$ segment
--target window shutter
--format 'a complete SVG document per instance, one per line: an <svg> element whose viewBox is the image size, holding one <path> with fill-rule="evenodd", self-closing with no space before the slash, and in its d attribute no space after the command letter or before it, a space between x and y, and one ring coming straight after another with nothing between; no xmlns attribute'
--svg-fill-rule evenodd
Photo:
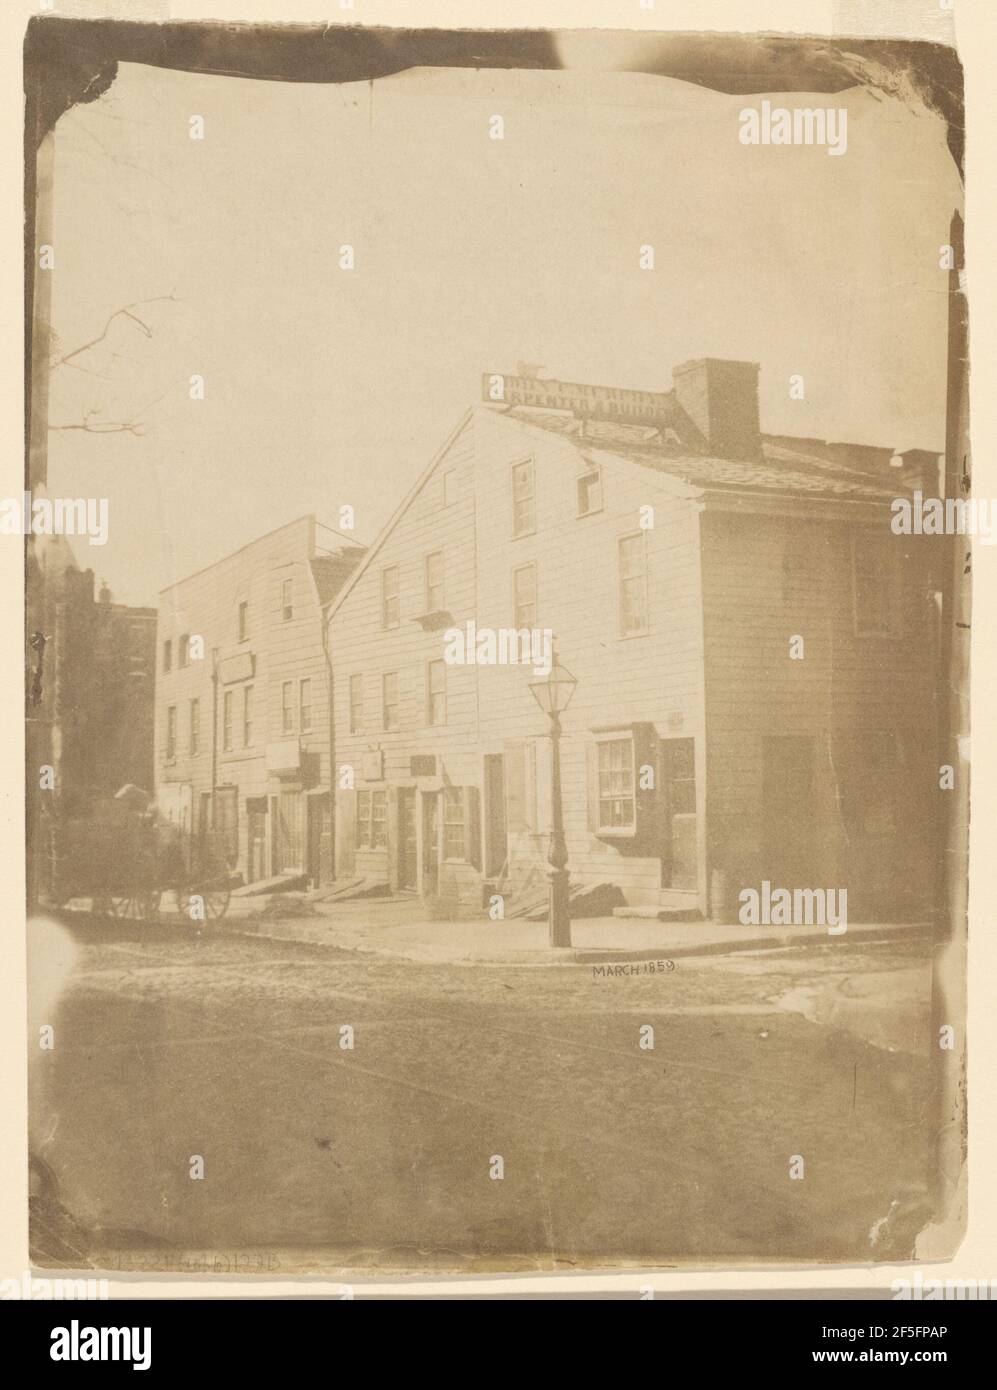
<svg viewBox="0 0 997 1390"><path fill-rule="evenodd" d="M476 868L480 868L481 861L480 844L481 839L480 822L480 798L479 789L474 786L464 787L465 859Z"/></svg>
<svg viewBox="0 0 997 1390"><path fill-rule="evenodd" d="M595 741L590 741L586 748L587 798L587 828L591 833L596 833L599 827L598 804L598 749Z"/></svg>
<svg viewBox="0 0 997 1390"><path fill-rule="evenodd" d="M506 821L507 829L510 833L520 833L527 829L526 791L525 774L525 746L522 740L507 740L504 745L504 768Z"/></svg>

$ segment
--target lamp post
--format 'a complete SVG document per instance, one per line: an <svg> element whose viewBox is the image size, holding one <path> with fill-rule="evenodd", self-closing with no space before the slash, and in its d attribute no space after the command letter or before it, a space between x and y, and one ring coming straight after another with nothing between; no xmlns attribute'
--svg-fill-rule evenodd
<svg viewBox="0 0 997 1390"><path fill-rule="evenodd" d="M559 663L552 644L550 672L545 679L530 683L530 689L539 706L549 717L552 752L551 761L551 791L552 831L548 858L550 881L549 914L549 942L552 947L571 947L571 928L569 908L569 889L568 858L563 819L560 766L561 715L566 709L577 685L577 679Z"/></svg>

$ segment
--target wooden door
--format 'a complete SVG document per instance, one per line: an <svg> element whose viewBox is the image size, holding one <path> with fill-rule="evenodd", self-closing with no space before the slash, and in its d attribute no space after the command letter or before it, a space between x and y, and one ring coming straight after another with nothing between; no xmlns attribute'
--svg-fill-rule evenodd
<svg viewBox="0 0 997 1390"><path fill-rule="evenodd" d="M417 885L416 878L417 855L416 848L416 794L414 788L399 788L397 795L398 821L398 888L404 890L415 890Z"/></svg>

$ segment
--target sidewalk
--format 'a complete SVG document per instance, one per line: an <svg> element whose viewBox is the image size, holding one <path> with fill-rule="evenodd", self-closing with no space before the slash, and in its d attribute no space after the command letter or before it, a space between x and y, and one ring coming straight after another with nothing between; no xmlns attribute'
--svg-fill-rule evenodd
<svg viewBox="0 0 997 1390"><path fill-rule="evenodd" d="M843 945L859 942L929 939L929 924L849 924L846 934L829 935L826 927L750 927L699 922L672 922L608 917L579 919L572 923L572 947L556 949L547 944L547 924L516 919L501 921L437 921L426 919L424 905L413 899L386 898L314 905L314 915L280 918L240 915L226 918L221 928L228 932L326 945L361 953L426 963L531 964L591 964L646 961L808 945Z"/></svg>

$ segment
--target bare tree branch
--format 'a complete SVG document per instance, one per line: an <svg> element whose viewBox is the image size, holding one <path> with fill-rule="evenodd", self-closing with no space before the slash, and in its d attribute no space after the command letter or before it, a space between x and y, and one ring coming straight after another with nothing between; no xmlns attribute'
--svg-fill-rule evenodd
<svg viewBox="0 0 997 1390"><path fill-rule="evenodd" d="M50 372L54 372L60 367L68 367L102 380L111 380L109 372L97 372L74 360L104 343L115 321L122 318L128 319L150 340L153 336L153 329L135 311L147 305L165 301L178 302L178 295L171 293L133 302L114 311L108 318L103 329L97 336L68 353L50 361ZM96 418L99 413L96 409L85 410L81 421L48 425L50 431L79 431L93 434L126 433L141 437L145 429L140 417L165 397L163 393L137 412L133 419L120 421L102 421ZM135 361L124 354L108 348L113 360Z"/></svg>
<svg viewBox="0 0 997 1390"><path fill-rule="evenodd" d="M91 340L70 352L50 362L50 370L54 371L61 366L74 364L74 359L103 342L116 319L123 316L130 318L145 334L148 339L153 336L151 328L132 311L148 304L166 301L178 302L178 297L172 293L137 301L122 307L110 315L101 333ZM122 356L114 352L114 356Z"/></svg>

